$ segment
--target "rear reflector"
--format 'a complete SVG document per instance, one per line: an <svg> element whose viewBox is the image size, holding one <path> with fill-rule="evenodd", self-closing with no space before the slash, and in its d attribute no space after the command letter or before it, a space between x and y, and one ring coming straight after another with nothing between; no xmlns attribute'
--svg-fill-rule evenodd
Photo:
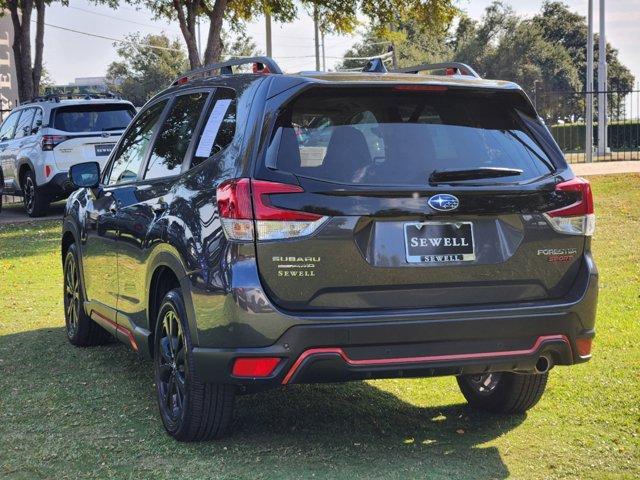
<svg viewBox="0 0 640 480"><path fill-rule="evenodd" d="M45 165L44 168L44 174L45 178L47 178L51 175L52 171L52 167L49 165Z"/></svg>
<svg viewBox="0 0 640 480"><path fill-rule="evenodd" d="M217 188L217 203L223 229L227 238L231 240L247 241L254 239L254 234L257 240L275 240L307 236L316 231L329 218L317 214L280 208L272 205L270 199L270 195L277 194L303 193L301 186L244 178L226 181Z"/></svg>
<svg viewBox="0 0 640 480"><path fill-rule="evenodd" d="M267 377L272 374L279 363L281 359L276 357L248 357L244 358L236 358L232 370L232 375L238 377Z"/></svg>
<svg viewBox="0 0 640 480"><path fill-rule="evenodd" d="M592 338L577 338L575 344L576 342L576 349L579 356L583 357L587 357L591 355L592 343Z"/></svg>
<svg viewBox="0 0 640 480"><path fill-rule="evenodd" d="M575 198L574 202L566 206L546 213L545 216L550 225L558 232L566 234L592 236L595 230L595 220L593 198L590 183L586 180L579 177L574 178L574 179L557 184L555 190L560 195L570 195Z"/></svg>

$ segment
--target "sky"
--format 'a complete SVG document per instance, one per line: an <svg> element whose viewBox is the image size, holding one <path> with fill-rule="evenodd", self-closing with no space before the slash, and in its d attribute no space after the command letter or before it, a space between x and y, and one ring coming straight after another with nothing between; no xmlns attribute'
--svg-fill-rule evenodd
<svg viewBox="0 0 640 480"><path fill-rule="evenodd" d="M106 7L93 5L87 0L70 0L68 8L55 3L47 9L44 57L46 67L56 84L66 84L78 77L104 76L108 65L117 58L113 39L123 39L127 34L138 32L143 34L164 32L171 37L182 39L177 22L171 23L154 19L151 12L126 5L114 10ZM621 61L631 69L636 81L640 81L640 0L606 0L606 33L608 42L618 49ZM273 45L273 55L284 71L314 70L315 66L314 52L313 23L311 17L301 9L299 19L290 24L274 24L272 29ZM324 38L328 69L332 67L352 44L358 41L358 35L344 36L329 35ZM519 15L531 16L540 10L543 0L505 0ZM475 19L479 19L492 0L458 0L458 6ZM247 31L262 52L266 51L264 33L264 19L247 25ZM565 0L571 9L586 16L588 0ZM594 0L594 30L598 32L598 0ZM83 32L109 38L98 38L77 32ZM74 32L55 27L59 27L78 31ZM207 29L203 28L203 38Z"/></svg>

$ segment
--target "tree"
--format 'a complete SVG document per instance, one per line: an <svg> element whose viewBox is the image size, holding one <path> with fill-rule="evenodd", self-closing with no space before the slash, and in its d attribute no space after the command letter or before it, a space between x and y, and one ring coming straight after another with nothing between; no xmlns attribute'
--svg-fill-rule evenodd
<svg viewBox="0 0 640 480"><path fill-rule="evenodd" d="M12 47L15 59L19 101L25 102L39 95L42 72L44 40L45 16L46 7L51 4L53 0L0 0L1 15L5 10L9 11L14 29L14 39ZM35 53L32 60L31 26L34 7L36 11ZM69 0L61 0L62 4L67 5Z"/></svg>
<svg viewBox="0 0 640 480"><path fill-rule="evenodd" d="M393 44L396 54L399 68L424 63L430 63L442 61L448 59L451 54L451 48L447 43L447 34L454 17L446 20L436 28L431 27L406 15L394 22L394 28L373 25L363 33L363 39L345 53L345 57L360 58L377 56L385 53L388 49L389 45ZM362 68L366 62L362 60L355 60L345 59L337 69L355 69Z"/></svg>
<svg viewBox="0 0 640 480"><path fill-rule="evenodd" d="M55 83L48 70L45 64L43 64L41 72L41 77L39 85L39 96L45 95L46 90L54 87Z"/></svg>
<svg viewBox="0 0 640 480"><path fill-rule="evenodd" d="M578 90L585 91L586 63L587 24L585 17L570 11L566 4L556 1L546 1L543 5L541 13L533 18L533 22L541 29L545 38L551 43L561 45L569 54L577 66L580 83ZM609 113L614 116L620 116L624 110L624 99L627 93L633 89L634 77L629 69L620 62L617 50L607 43L606 48L606 55L608 67L608 90L612 92L608 94ZM594 38L594 63L596 66L600 54L599 49L598 34ZM594 87L597 88L597 68L594 73L595 81Z"/></svg>
<svg viewBox="0 0 640 480"><path fill-rule="evenodd" d="M107 76L109 88L136 105L141 106L154 95L161 90L167 87L188 68L188 60L179 40L170 40L165 34L141 36L137 33L127 37L128 42L120 45L117 50L120 60L110 64L107 71Z"/></svg>
<svg viewBox="0 0 640 480"><path fill-rule="evenodd" d="M223 52L223 22L227 21L234 29L268 11L275 22L289 22L298 14L295 0L125 0L129 3L144 6L154 11L157 16L178 21L182 33L186 44L191 67L195 68L201 65L197 44L197 24L199 18L206 18L209 22L209 28L204 55L204 64L210 64L219 60ZM439 25L449 20L457 10L453 5L455 0L389 0L382 2L375 0L301 0L304 9L310 9L315 5L320 13L323 32L333 31L341 33L351 32L358 23L358 16L362 15L377 25L385 26L404 16L411 16L429 25ZM117 3L117 0L106 0L109 4Z"/></svg>
<svg viewBox="0 0 640 480"><path fill-rule="evenodd" d="M110 64L107 71L107 80L110 90L140 106L161 90L168 87L172 82L189 68L187 56L180 41L171 39L164 34L142 36L138 33L127 37L128 41L119 45L117 51L120 60ZM226 48L224 54L235 56L247 56L256 54L256 45L251 37L242 32L238 36L234 37L224 34Z"/></svg>

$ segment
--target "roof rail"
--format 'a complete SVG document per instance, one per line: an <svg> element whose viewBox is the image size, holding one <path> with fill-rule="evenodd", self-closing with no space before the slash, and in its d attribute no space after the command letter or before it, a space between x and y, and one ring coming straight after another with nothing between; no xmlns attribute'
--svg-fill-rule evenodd
<svg viewBox="0 0 640 480"><path fill-rule="evenodd" d="M97 99L121 99L120 96L111 92L74 93L72 92L67 93L62 92L60 93L54 93L35 97L28 101L22 102L21 105L33 103L50 102L58 103L62 100L67 99L82 99L86 100Z"/></svg>
<svg viewBox="0 0 640 480"><path fill-rule="evenodd" d="M213 76L215 71L219 70L221 75L234 75L232 67L249 64L253 64L253 73L264 73L281 74L283 73L279 66L272 58L264 56L254 56L256 57L233 58L226 61L203 66L190 71L186 73L174 81L171 85L177 85L186 83L191 80L198 78L205 78L209 76Z"/></svg>
<svg viewBox="0 0 640 480"><path fill-rule="evenodd" d="M472 68L468 65L460 62L440 62L442 63L422 64L410 67L396 69L392 72L399 73L412 73L416 74L423 71L445 70L446 75L454 75L456 74L478 78L481 78L479 74Z"/></svg>
<svg viewBox="0 0 640 480"><path fill-rule="evenodd" d="M385 65L382 57L374 57L369 59L366 65L362 70L362 72L371 73L387 73L388 71Z"/></svg>

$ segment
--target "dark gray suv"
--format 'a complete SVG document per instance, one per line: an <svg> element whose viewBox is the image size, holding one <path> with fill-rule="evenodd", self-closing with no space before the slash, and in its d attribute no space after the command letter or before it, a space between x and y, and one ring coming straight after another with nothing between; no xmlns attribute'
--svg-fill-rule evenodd
<svg viewBox="0 0 640 480"><path fill-rule="evenodd" d="M285 76L271 59L260 57L222 63L189 73L153 99L138 113L116 146L102 173L95 162L72 166L69 177L78 189L68 200L63 225L64 301L68 339L76 346L90 346L114 337L153 360L160 414L167 431L179 441L201 440L221 436L231 421L234 395L298 383L333 382L379 378L454 375L471 406L494 412L523 413L541 398L552 366L582 363L590 358L597 298L597 272L589 249L594 228L593 202L589 182L575 177L524 92L514 83L480 79L466 64L422 65L401 72L385 72L376 62L362 73L304 73ZM237 73L238 66L253 62L253 73ZM416 74L441 69L448 75Z"/></svg>

